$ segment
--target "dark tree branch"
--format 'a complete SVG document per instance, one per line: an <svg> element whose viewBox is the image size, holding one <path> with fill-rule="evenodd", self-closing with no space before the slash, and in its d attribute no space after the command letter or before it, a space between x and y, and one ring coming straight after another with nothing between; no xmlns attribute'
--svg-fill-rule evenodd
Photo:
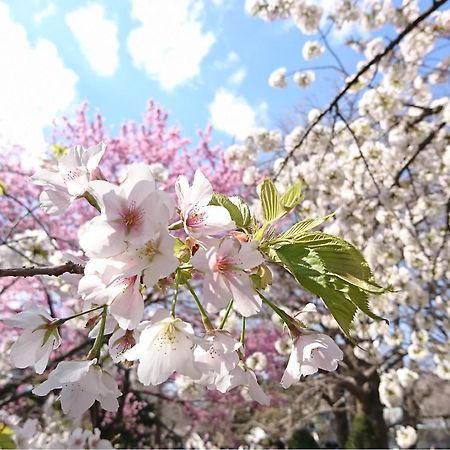
<svg viewBox="0 0 450 450"><path fill-rule="evenodd" d="M69 261L69 262L59 266L45 267L33 267L35 266L18 268L0 269L0 277L29 277L38 275L59 276L65 273L82 274L84 273L84 268L83 266Z"/></svg>

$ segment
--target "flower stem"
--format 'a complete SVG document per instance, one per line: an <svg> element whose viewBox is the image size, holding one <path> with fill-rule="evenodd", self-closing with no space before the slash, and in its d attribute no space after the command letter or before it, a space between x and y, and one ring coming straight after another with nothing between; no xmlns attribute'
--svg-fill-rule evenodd
<svg viewBox="0 0 450 450"><path fill-rule="evenodd" d="M99 359L100 355L101 348L103 344L103 339L105 331L106 322L107 314L107 307L106 304L103 308L100 325L99 330L97 335L93 346L87 357L89 359Z"/></svg>
<svg viewBox="0 0 450 450"><path fill-rule="evenodd" d="M218 328L220 330L222 330L224 327L231 311L231 310L233 303L233 298L229 303L226 310L225 314Z"/></svg>
<svg viewBox="0 0 450 450"><path fill-rule="evenodd" d="M246 325L246 319L243 315L242 318L242 323L240 339L241 344L244 346L245 337Z"/></svg>
<svg viewBox="0 0 450 450"><path fill-rule="evenodd" d="M192 287L189 282L185 282L186 286L192 295L200 312L202 320L204 326L206 331L212 331L214 328L206 312L197 295Z"/></svg>
<svg viewBox="0 0 450 450"><path fill-rule="evenodd" d="M54 322L57 326L61 325L67 321L81 316L89 313L93 312L102 308L104 308L104 305L100 305L91 309L77 313L73 315L63 318L58 319Z"/></svg>
<svg viewBox="0 0 450 450"><path fill-rule="evenodd" d="M171 307L171 313L172 317L175 317L175 311L178 295L179 289L179 285L180 284L176 283L174 294Z"/></svg>

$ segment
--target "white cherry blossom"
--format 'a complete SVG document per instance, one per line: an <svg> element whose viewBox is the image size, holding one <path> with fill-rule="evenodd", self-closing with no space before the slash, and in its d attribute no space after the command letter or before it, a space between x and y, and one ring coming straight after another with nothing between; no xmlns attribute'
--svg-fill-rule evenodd
<svg viewBox="0 0 450 450"><path fill-rule="evenodd" d="M268 83L270 87L284 88L287 86L286 75L286 67L282 67L275 70L270 74L269 78Z"/></svg>
<svg viewBox="0 0 450 450"><path fill-rule="evenodd" d="M242 386L252 400L256 401L262 405L269 405L270 401L269 397L267 396L259 385L255 374L250 368L246 367L244 363L240 362L228 375L220 379L216 384L217 390L223 393L227 392L239 386Z"/></svg>
<svg viewBox="0 0 450 450"><path fill-rule="evenodd" d="M418 436L416 431L413 427L409 426L402 426L397 429L395 436L396 441L399 447L403 449L412 448L416 444Z"/></svg>
<svg viewBox="0 0 450 450"><path fill-rule="evenodd" d="M64 361L59 363L55 370L50 373L48 379L34 388L33 393L39 396L47 395L52 389L61 389L60 399L63 412L72 417L79 417L94 404L97 399L103 409L113 412L117 411L118 407L118 403L117 399L121 394L113 377L108 373L96 365L97 359L82 361Z"/></svg>
<svg viewBox="0 0 450 450"><path fill-rule="evenodd" d="M224 207L211 205L209 204L213 196L213 189L211 184L200 170L196 170L192 186L189 186L189 182L185 176L179 176L176 182L175 187L181 216L183 220L186 232L196 238L213 235L234 229L235 225L229 213Z"/></svg>
<svg viewBox="0 0 450 450"><path fill-rule="evenodd" d="M22 312L11 318L3 319L3 321L7 326L22 328L23 331L11 348L11 359L14 365L19 368L25 368L33 365L37 374L42 374L47 366L50 354L55 349L59 347L61 340L57 328L51 325L53 320L47 312L42 308L35 307L27 311Z"/></svg>
<svg viewBox="0 0 450 450"><path fill-rule="evenodd" d="M174 255L174 247L175 239L169 234L165 223L148 223L143 234L138 238L130 242L128 249L120 255L113 258L113 264L123 279L130 279L135 276L138 276L136 283L142 274L144 284L148 287L151 287L161 279L170 275L176 270L179 264L179 260Z"/></svg>
<svg viewBox="0 0 450 450"><path fill-rule="evenodd" d="M140 290L140 281L137 274L126 277L121 276L117 276L118 269L112 265L108 265L108 260L93 259L87 263L85 270L85 274L79 283L78 292L84 300L92 304L99 305L110 305L109 312L117 321L120 327L124 329L132 329L136 328L142 319L144 310L144 300Z"/></svg>
<svg viewBox="0 0 450 450"><path fill-rule="evenodd" d="M145 386L162 384L175 372L188 376L193 379L199 379L202 375L194 360L193 350L199 339L195 337L192 325L177 318L173 318L168 311L159 308L148 323L143 321L139 329L141 333L137 344L124 354L125 359L132 361L139 360L137 373L139 379Z"/></svg>
<svg viewBox="0 0 450 450"><path fill-rule="evenodd" d="M292 344L292 349L288 364L281 380L281 384L284 388L288 388L295 382L300 380L301 376L307 376L315 373L320 369L330 371L335 371L338 366L338 361L343 360L343 353L332 338L324 334L318 333L305 333L299 335Z"/></svg>
<svg viewBox="0 0 450 450"><path fill-rule="evenodd" d="M61 214L66 210L70 203L82 196L88 191L92 178L103 155L106 148L105 144L101 143L86 149L81 146L77 146L68 150L67 154L60 157L58 164L58 171L56 172L45 169L39 171L34 174L32 178L35 184L44 186L44 190L41 195L40 199L42 207L50 214Z"/></svg>
<svg viewBox="0 0 450 450"><path fill-rule="evenodd" d="M233 338L229 332L221 330L216 330L209 333L205 337L206 342L204 346L197 346L194 352L195 360L202 374L202 378L198 381L212 389L216 387L216 382L227 375L235 368L239 361L237 351L242 347L241 343Z"/></svg>

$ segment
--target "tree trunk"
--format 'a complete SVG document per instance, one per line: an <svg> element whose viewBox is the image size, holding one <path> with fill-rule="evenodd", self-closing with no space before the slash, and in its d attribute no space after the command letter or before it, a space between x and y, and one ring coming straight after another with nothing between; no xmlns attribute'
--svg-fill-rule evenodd
<svg viewBox="0 0 450 450"><path fill-rule="evenodd" d="M383 414L384 407L380 401L378 387L379 389L380 379L378 373L375 371L367 382L365 386L366 394L365 398L360 400L362 410L371 421L375 432L378 439L380 448L389 448L388 430Z"/></svg>
<svg viewBox="0 0 450 450"><path fill-rule="evenodd" d="M336 437L339 448L344 449L348 437L349 431L349 426L348 419L346 411L335 411L333 414L333 424L336 431Z"/></svg>

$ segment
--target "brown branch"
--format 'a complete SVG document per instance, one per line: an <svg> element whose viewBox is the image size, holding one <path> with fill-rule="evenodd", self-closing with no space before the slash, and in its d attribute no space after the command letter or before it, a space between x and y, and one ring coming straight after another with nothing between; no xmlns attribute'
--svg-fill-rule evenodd
<svg viewBox="0 0 450 450"><path fill-rule="evenodd" d="M375 66L390 52L411 32L422 22L441 6L445 4L448 0L435 0L430 7L413 21L406 26L403 31L398 34L397 37L390 42L381 53L379 53L362 67L344 86L341 90L329 104L316 118L307 128L303 134L297 145L295 145L285 158L274 178L276 180L285 167L288 161L300 147L314 128L326 115L332 111L348 91L358 82L361 77L374 66Z"/></svg>
<svg viewBox="0 0 450 450"><path fill-rule="evenodd" d="M18 268L0 269L0 277L29 277L38 275L59 276L65 273L82 274L84 273L84 268L83 266L69 261L63 265L48 267L34 267L36 266Z"/></svg>

